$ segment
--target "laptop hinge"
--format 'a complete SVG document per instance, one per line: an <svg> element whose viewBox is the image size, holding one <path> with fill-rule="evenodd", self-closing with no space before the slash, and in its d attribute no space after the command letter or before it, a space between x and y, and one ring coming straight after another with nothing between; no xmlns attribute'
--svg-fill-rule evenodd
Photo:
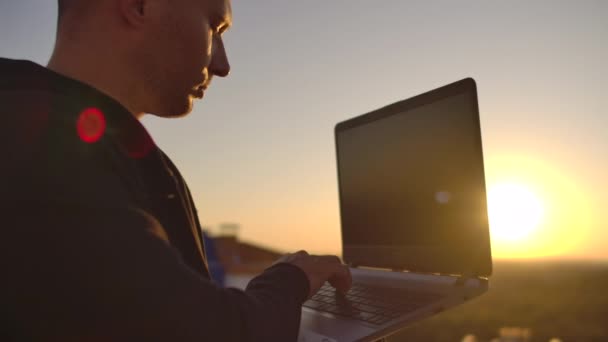
<svg viewBox="0 0 608 342"><path fill-rule="evenodd" d="M466 273L457 277L456 280L453 285L456 287L463 287L467 280L472 279L477 280L481 278L471 273Z"/></svg>

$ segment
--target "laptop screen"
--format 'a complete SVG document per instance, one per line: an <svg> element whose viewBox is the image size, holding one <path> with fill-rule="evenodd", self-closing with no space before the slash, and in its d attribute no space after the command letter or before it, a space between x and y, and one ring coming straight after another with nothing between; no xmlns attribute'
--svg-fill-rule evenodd
<svg viewBox="0 0 608 342"><path fill-rule="evenodd" d="M342 236L345 252L356 259L358 264L380 267L400 267L411 270L446 273L488 273L489 245L484 173L476 95L472 87L452 88L444 94L436 90L430 98L425 99L420 96L410 102L406 101L375 111L336 131L342 229Z"/></svg>

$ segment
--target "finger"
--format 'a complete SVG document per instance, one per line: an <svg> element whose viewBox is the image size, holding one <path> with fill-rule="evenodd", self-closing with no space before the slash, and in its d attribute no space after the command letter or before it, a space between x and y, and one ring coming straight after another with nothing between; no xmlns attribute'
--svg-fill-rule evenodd
<svg viewBox="0 0 608 342"><path fill-rule="evenodd" d="M327 279L333 287L344 292L348 291L352 283L352 278L348 266L342 264L340 258L334 255L322 255L317 257L323 261L327 267L325 270Z"/></svg>
<svg viewBox="0 0 608 342"><path fill-rule="evenodd" d="M307 256L309 255L307 251L304 250L300 250L295 253L292 254L295 256Z"/></svg>
<svg viewBox="0 0 608 342"><path fill-rule="evenodd" d="M339 265L335 270L330 276L328 280L331 285L338 290L342 292L347 292L352 285L352 276L348 267L344 265Z"/></svg>
<svg viewBox="0 0 608 342"><path fill-rule="evenodd" d="M334 255L321 255L317 257L320 258L322 260L327 263L334 264L342 264L340 258Z"/></svg>

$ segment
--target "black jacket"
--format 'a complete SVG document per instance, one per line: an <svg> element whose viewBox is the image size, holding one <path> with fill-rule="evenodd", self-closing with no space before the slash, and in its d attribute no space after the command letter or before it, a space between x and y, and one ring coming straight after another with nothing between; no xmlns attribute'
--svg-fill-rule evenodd
<svg viewBox="0 0 608 342"><path fill-rule="evenodd" d="M308 280L301 270L289 264L277 264L250 282L246 291L218 287L210 279L205 260L200 226L190 193L178 170L155 144L141 124L116 101L87 85L60 75L31 62L0 59L0 180L1 210L0 269L0 340L80 341L293 341L297 339L301 306L309 290Z"/></svg>

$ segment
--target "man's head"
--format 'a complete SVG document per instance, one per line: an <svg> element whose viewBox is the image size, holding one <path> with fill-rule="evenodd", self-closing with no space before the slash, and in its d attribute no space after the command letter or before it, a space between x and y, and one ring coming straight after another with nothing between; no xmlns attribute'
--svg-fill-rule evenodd
<svg viewBox="0 0 608 342"><path fill-rule="evenodd" d="M231 8L228 0L59 0L58 40L49 67L88 82L120 101L132 111L166 117L180 116L190 112L193 98L201 98L212 77L228 75L230 69L221 35L231 24Z"/></svg>

